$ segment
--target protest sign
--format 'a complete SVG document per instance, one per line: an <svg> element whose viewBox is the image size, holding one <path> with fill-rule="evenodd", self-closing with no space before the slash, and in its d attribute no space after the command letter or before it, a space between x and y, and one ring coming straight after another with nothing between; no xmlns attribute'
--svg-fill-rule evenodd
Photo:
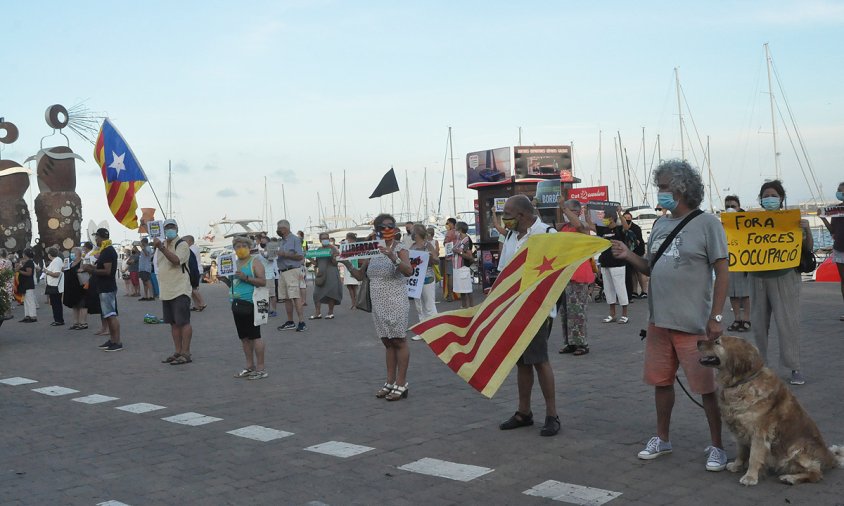
<svg viewBox="0 0 844 506"><path fill-rule="evenodd" d="M831 206L825 208L821 210L820 216L831 218L844 218L844 204L837 205Z"/></svg>
<svg viewBox="0 0 844 506"><path fill-rule="evenodd" d="M410 262L413 272L407 279L407 293L409 298L417 299L421 298L425 277L430 256L428 252L424 251L409 250L409 256Z"/></svg>
<svg viewBox="0 0 844 506"><path fill-rule="evenodd" d="M597 225L606 226L608 225L608 220L612 219L615 220L618 216L618 208L620 207L620 203L611 201L591 201L586 204L587 209L590 213L591 221Z"/></svg>
<svg viewBox="0 0 844 506"><path fill-rule="evenodd" d="M310 249L306 251L304 256L308 259L312 259L329 257L333 254L331 248L318 248L316 249Z"/></svg>
<svg viewBox="0 0 844 506"><path fill-rule="evenodd" d="M803 239L800 224L801 216L799 210L786 210L784 211L770 211L722 213L721 220L726 233L729 255L729 270L736 272L751 272L775 270L798 267Z"/></svg>
<svg viewBox="0 0 844 506"><path fill-rule="evenodd" d="M577 200L583 204L592 201L606 201L608 197L608 186L598 186L596 187L589 187L573 188L568 191L568 198Z"/></svg>
<svg viewBox="0 0 844 506"><path fill-rule="evenodd" d="M232 254L225 254L217 257L217 262L218 266L217 275L220 276L233 276L236 271L236 267L235 256Z"/></svg>
<svg viewBox="0 0 844 506"><path fill-rule="evenodd" d="M64 257L63 262L62 270L65 271L69 270L71 266L71 262L70 258L65 258Z"/></svg>
<svg viewBox="0 0 844 506"><path fill-rule="evenodd" d="M507 199L505 198L500 198L496 197L495 199L494 197L494 209L496 213L502 213Z"/></svg>
<svg viewBox="0 0 844 506"><path fill-rule="evenodd" d="M537 183L536 195L537 209L552 209L557 207L561 197L561 182L558 180L548 180L546 181L541 181Z"/></svg>
<svg viewBox="0 0 844 506"><path fill-rule="evenodd" d="M378 240L374 241L364 241L345 244L341 244L339 260L366 259L374 257L380 254L379 250L379 246L385 246L385 242L382 240Z"/></svg>
<svg viewBox="0 0 844 506"><path fill-rule="evenodd" d="M154 221L147 222L148 233L150 241L151 241L157 238L162 241L165 239L164 235L163 226L163 222L159 220Z"/></svg>

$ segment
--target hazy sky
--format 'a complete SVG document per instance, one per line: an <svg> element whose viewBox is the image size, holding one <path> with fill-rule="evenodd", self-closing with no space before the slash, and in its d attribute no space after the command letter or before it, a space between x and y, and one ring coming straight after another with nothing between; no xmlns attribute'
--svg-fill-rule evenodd
<svg viewBox="0 0 844 506"><path fill-rule="evenodd" d="M775 64L819 181L829 199L844 176L844 51L844 2L822 1L705 2L301 1L251 2L31 2L0 0L0 27L8 44L0 56L0 115L16 123L22 133L17 143L4 147L0 157L20 161L37 151L42 137L52 133L42 118L47 105L80 103L111 118L133 148L163 203L166 197L168 159L173 162L174 209L184 232L204 233L208 221L228 217L262 217L266 175L274 220L283 217L282 183L290 221L297 230L318 221L318 194L325 214L333 214L329 173L333 173L338 201L345 169L349 214L356 219L391 207L391 199L366 199L391 164L396 170L404 193L395 197L395 212L405 209L404 170L409 171L411 211L420 208L423 168L427 166L430 206L436 210L445 158L448 126L452 126L458 212L469 210L477 192L465 189L465 153L517 144L519 126L524 144L567 144L574 141L574 173L588 184L617 185L614 137L620 132L632 169L643 182L652 166L659 134L663 159L681 155L673 68L678 67L688 109L684 114L696 151L686 155L696 165L703 164L700 143L710 136L714 184L722 193L736 193L750 204L763 180L774 175L771 122L763 44L769 41ZM70 134L71 147L87 160L76 165L85 219L110 219L112 231L125 230L110 216L90 143ZM792 202L808 197L809 191L782 124L777 126L784 181ZM442 200L442 212L452 213L449 170ZM138 196L142 207L156 206L148 185ZM601 171L598 160L599 130L603 139ZM44 146L65 142L61 137L47 137ZM642 126L645 130L646 164L642 159Z"/></svg>

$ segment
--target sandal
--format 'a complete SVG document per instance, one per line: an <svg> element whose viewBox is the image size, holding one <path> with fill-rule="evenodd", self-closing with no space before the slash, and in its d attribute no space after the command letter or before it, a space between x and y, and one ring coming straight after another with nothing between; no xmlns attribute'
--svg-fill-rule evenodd
<svg viewBox="0 0 844 506"><path fill-rule="evenodd" d="M741 331L743 322L740 320L735 320L727 329L727 330L732 331Z"/></svg>
<svg viewBox="0 0 844 506"><path fill-rule="evenodd" d="M326 316L325 319L334 319L335 317L335 315L334 314L330 314Z"/></svg>
<svg viewBox="0 0 844 506"><path fill-rule="evenodd" d="M579 348L575 345L569 344L559 350L560 355L561 354L569 354L573 353Z"/></svg>
<svg viewBox="0 0 844 506"><path fill-rule="evenodd" d="M384 398L388 401L397 401L408 397L408 383L405 383L405 386L395 385L392 391Z"/></svg>
<svg viewBox="0 0 844 506"><path fill-rule="evenodd" d="M69 329L66 330L79 330L80 328L79 324L74 324L67 328Z"/></svg>
<svg viewBox="0 0 844 506"><path fill-rule="evenodd" d="M249 376L255 372L254 368L246 368L233 376L236 378L245 378Z"/></svg>
<svg viewBox="0 0 844 506"><path fill-rule="evenodd" d="M576 350L573 353L574 356L581 356L589 353L589 349L588 346L578 346Z"/></svg>
<svg viewBox="0 0 844 506"><path fill-rule="evenodd" d="M523 414L517 411L510 418L503 422L499 426L500 430L510 430L522 427L529 426L533 426L533 417L532 413L527 414Z"/></svg>
<svg viewBox="0 0 844 506"><path fill-rule="evenodd" d="M78 330L87 330L89 327L87 323L83 323L85 324L78 324L77 329Z"/></svg>
<svg viewBox="0 0 844 506"><path fill-rule="evenodd" d="M246 378L249 380L257 380L264 379L268 377L268 373L264 370L260 370L262 371L255 371Z"/></svg>
<svg viewBox="0 0 844 506"><path fill-rule="evenodd" d="M749 331L751 327L751 322L747 321L742 321L742 325L740 331L745 332Z"/></svg>
<svg viewBox="0 0 844 506"><path fill-rule="evenodd" d="M629 318L626 316L622 316L618 319L618 323L621 324L626 324L629 322Z"/></svg>
<svg viewBox="0 0 844 506"><path fill-rule="evenodd" d="M395 386L394 384L386 383L385 383L383 387L375 394L376 398L383 398L390 394Z"/></svg>
<svg viewBox="0 0 844 506"><path fill-rule="evenodd" d="M309 317L309 320L313 320L322 319L322 315L320 314L318 315L313 315Z"/></svg>
<svg viewBox="0 0 844 506"><path fill-rule="evenodd" d="M177 358L170 362L170 365L181 365L185 364L193 362L192 361L191 356L188 354L180 354Z"/></svg>
<svg viewBox="0 0 844 506"><path fill-rule="evenodd" d="M207 306L207 304L200 306L197 308L195 309L199 312L202 312Z"/></svg>
<svg viewBox="0 0 844 506"><path fill-rule="evenodd" d="M601 320L605 323L609 323L617 321L615 320L617 319L613 316L608 316Z"/></svg>
<svg viewBox="0 0 844 506"><path fill-rule="evenodd" d="M177 359L178 359L180 355L177 353L175 353L160 362L165 363L171 363Z"/></svg>

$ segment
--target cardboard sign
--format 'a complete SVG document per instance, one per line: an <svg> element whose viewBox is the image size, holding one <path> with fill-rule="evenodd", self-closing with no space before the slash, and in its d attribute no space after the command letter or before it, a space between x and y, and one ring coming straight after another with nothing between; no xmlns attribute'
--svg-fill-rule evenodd
<svg viewBox="0 0 844 506"><path fill-rule="evenodd" d="M539 209L553 209L557 207L561 198L561 182L558 180L549 180L547 181L541 181L537 183L536 195L537 207Z"/></svg>
<svg viewBox="0 0 844 506"><path fill-rule="evenodd" d="M775 270L797 267L799 265L803 238L800 226L801 215L799 210L788 210L784 211L769 211L722 213L720 217L726 233L729 255L729 270L736 272L751 272Z"/></svg>
<svg viewBox="0 0 844 506"><path fill-rule="evenodd" d="M158 220L154 221L147 222L148 232L150 242L157 238L162 241L165 240L163 226L163 221Z"/></svg>
<svg viewBox="0 0 844 506"><path fill-rule="evenodd" d="M217 275L220 276L233 276L236 271L236 262L234 254L227 254L225 255L221 255L217 257L217 262L218 266Z"/></svg>
<svg viewBox="0 0 844 506"><path fill-rule="evenodd" d="M833 218L840 218L844 217L844 204L838 204L840 205L831 206L824 208L819 215L824 217Z"/></svg>
<svg viewBox="0 0 844 506"><path fill-rule="evenodd" d="M69 258L65 258L64 257L63 262L62 270L65 271L69 270L71 266L71 262Z"/></svg>
<svg viewBox="0 0 844 506"><path fill-rule="evenodd" d="M597 225L608 226L606 220L612 219L614 220L618 218L618 208L621 203L609 201L591 201L587 203L587 209L590 213L591 221Z"/></svg>
<svg viewBox="0 0 844 506"><path fill-rule="evenodd" d="M591 187L573 188L568 191L568 199L575 199L584 204L591 201L606 201L608 198L608 186L599 186L595 187Z"/></svg>
<svg viewBox="0 0 844 506"><path fill-rule="evenodd" d="M421 298L426 273L430 255L425 251L421 251L409 250L409 256L410 262L413 272L407 279L407 293L409 298L417 299Z"/></svg>
<svg viewBox="0 0 844 506"><path fill-rule="evenodd" d="M494 198L494 209L496 213L503 213L505 204L507 199L508 198L496 198L498 197Z"/></svg>
<svg viewBox="0 0 844 506"><path fill-rule="evenodd" d="M364 241L345 244L341 244L339 260L365 259L372 258L381 254L379 250L379 246L385 246L385 242L382 240L378 240L374 241Z"/></svg>
<svg viewBox="0 0 844 506"><path fill-rule="evenodd" d="M316 249L309 249L304 255L306 259L313 259L320 258L331 257L332 253L331 248L318 248Z"/></svg>

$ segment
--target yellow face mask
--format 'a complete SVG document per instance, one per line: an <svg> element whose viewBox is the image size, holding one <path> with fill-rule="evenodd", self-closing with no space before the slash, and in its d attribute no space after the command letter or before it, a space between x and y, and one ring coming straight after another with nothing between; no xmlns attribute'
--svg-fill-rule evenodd
<svg viewBox="0 0 844 506"><path fill-rule="evenodd" d="M236 256L240 259L245 259L249 257L250 256L250 252L249 248L245 247L239 247L235 249L235 251Z"/></svg>

